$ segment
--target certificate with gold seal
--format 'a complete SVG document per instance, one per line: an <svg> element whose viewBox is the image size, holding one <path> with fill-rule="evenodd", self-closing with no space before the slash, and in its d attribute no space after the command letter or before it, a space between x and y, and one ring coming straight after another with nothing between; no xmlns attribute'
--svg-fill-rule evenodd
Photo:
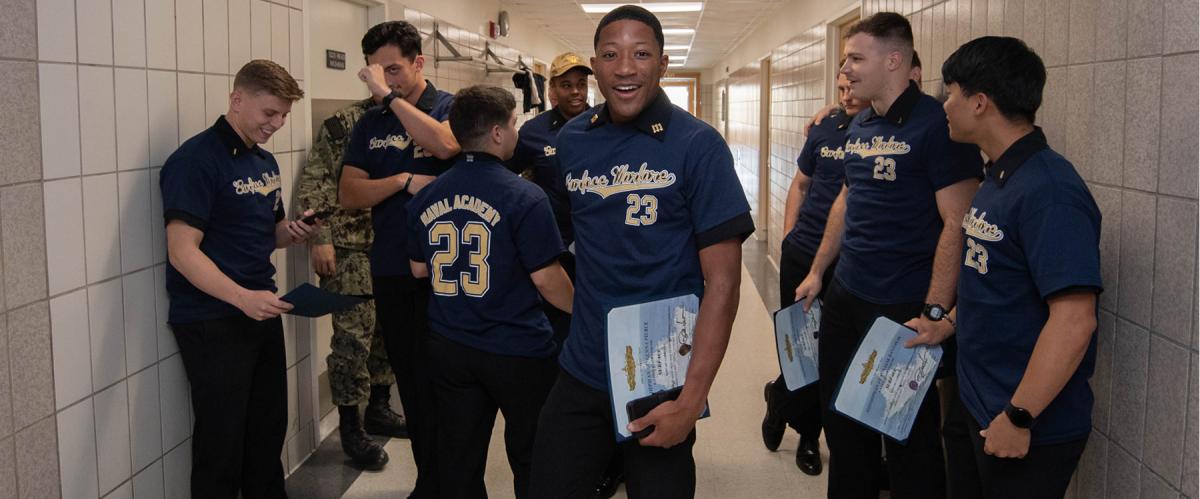
<svg viewBox="0 0 1200 499"><path fill-rule="evenodd" d="M788 391L796 390L819 380L818 367L818 336L820 321L821 305L820 300L814 300L806 312L802 301L777 311L774 316L777 352L781 371Z"/></svg>
<svg viewBox="0 0 1200 499"><path fill-rule="evenodd" d="M692 349L692 341L699 304L698 296L690 294L651 302L615 308L607 316L608 363L614 421L618 442L633 438L626 428L629 421L626 406L631 401L682 386L685 380Z"/></svg>

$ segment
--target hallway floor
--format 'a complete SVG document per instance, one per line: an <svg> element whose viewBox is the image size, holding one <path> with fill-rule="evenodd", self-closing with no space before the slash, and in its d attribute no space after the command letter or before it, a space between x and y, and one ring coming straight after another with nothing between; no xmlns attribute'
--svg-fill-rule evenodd
<svg viewBox="0 0 1200 499"><path fill-rule="evenodd" d="M763 244L752 239L747 242L739 311L734 326L733 337L722 368L710 395L711 417L700 421L695 451L698 498L777 498L800 499L825 497L826 476L810 477L800 472L794 464L794 453L799 440L795 432L789 430L777 452L769 452L761 445L760 426L764 408L762 385L779 374L774 352L770 314L777 307L778 297L768 290L777 289L777 273L764 256ZM288 482L289 496L299 499L340 497L361 499L405 497L415 475L408 441L392 439L385 445L392 460L384 471L355 474L345 463L334 433ZM512 477L503 451L502 418L498 418L489 452L486 479L490 498L513 498ZM615 497L626 498L623 488Z"/></svg>

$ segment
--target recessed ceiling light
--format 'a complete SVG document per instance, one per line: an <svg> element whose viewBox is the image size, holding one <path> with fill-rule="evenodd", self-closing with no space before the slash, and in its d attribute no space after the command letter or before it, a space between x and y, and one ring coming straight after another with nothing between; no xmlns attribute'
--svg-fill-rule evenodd
<svg viewBox="0 0 1200 499"><path fill-rule="evenodd" d="M691 28L664 28L663 31L664 35L670 36L671 35L695 35L695 29Z"/></svg>
<svg viewBox="0 0 1200 499"><path fill-rule="evenodd" d="M635 4L644 8L651 12L660 13L697 12L703 10L703 2L651 2ZM586 3L580 5L586 13L593 14L605 14L625 4L617 3Z"/></svg>

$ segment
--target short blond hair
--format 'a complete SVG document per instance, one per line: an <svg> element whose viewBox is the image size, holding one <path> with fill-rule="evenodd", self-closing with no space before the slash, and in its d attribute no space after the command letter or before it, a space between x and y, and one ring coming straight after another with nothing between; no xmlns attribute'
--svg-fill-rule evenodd
<svg viewBox="0 0 1200 499"><path fill-rule="evenodd" d="M294 78L281 66L269 60L257 59L245 64L237 73L234 80L234 89L242 89L256 93L265 91L277 97L291 101L297 101L303 98L304 93Z"/></svg>

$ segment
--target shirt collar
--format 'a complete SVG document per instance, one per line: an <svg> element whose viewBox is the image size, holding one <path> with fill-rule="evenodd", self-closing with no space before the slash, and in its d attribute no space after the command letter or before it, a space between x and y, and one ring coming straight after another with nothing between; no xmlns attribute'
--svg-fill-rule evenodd
<svg viewBox="0 0 1200 499"><path fill-rule="evenodd" d="M846 113L845 109L839 108L830 116L837 119L836 124L836 128L839 130L845 130L849 125L853 118L853 117Z"/></svg>
<svg viewBox="0 0 1200 499"><path fill-rule="evenodd" d="M461 156L461 161L467 163L490 163L503 164L503 160L498 157L486 152L480 151L463 152Z"/></svg>
<svg viewBox="0 0 1200 499"><path fill-rule="evenodd" d="M630 123L637 129L661 141L665 141L665 130L669 123L674 108L664 90L659 89L658 96ZM606 104L600 106L600 108L590 119L587 130L591 130L612 121Z"/></svg>
<svg viewBox="0 0 1200 499"><path fill-rule="evenodd" d="M427 114L431 113L436 105L437 104L438 92L437 88L426 78L426 86L415 105L416 108ZM384 108L382 112L387 113L391 112L390 108Z"/></svg>
<svg viewBox="0 0 1200 499"><path fill-rule="evenodd" d="M254 152L262 156L262 151L257 144L247 146L240 136L228 121L224 115L220 115L212 126L215 133L231 157L235 158L239 157L247 152Z"/></svg>
<svg viewBox="0 0 1200 499"><path fill-rule="evenodd" d="M569 120L565 117L557 106L548 111L552 113L550 116L549 131L556 131L566 124Z"/></svg>
<svg viewBox="0 0 1200 499"><path fill-rule="evenodd" d="M1042 129L1035 126L1033 130L1016 141L1003 152L997 160L989 162L986 166L987 175L1001 188L1012 177L1016 170L1035 154L1049 147Z"/></svg>
<svg viewBox="0 0 1200 499"><path fill-rule="evenodd" d="M915 82L909 79L909 85L900 96L896 99L883 117L885 120L897 126L902 126L908 121L922 94L921 90L917 86ZM875 116L875 110L872 108L868 110Z"/></svg>

